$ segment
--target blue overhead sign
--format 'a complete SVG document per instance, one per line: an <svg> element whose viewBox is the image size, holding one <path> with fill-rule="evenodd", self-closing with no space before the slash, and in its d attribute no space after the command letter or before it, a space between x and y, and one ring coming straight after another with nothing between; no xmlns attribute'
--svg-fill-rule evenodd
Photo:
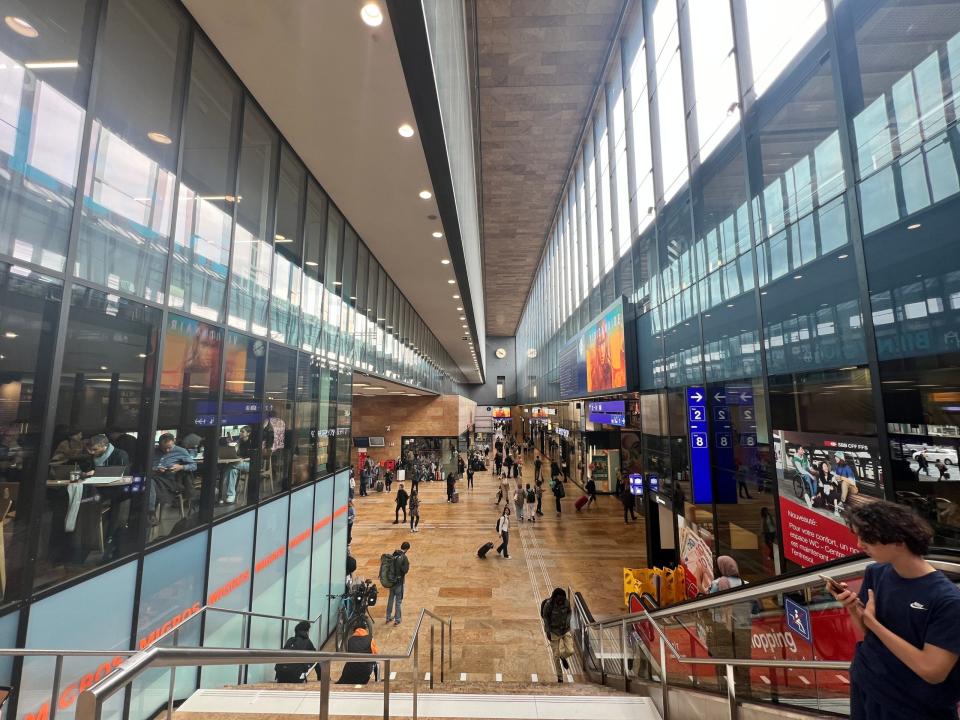
<svg viewBox="0 0 960 720"><path fill-rule="evenodd" d="M710 468L710 443L707 414L706 392L703 386L692 386L687 388L688 427L690 440L691 478L693 502L697 504L711 503L713 499Z"/></svg>

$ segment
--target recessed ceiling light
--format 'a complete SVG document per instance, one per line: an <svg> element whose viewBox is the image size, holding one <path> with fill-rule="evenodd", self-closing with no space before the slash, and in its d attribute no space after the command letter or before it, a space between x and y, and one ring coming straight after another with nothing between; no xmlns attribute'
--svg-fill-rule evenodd
<svg viewBox="0 0 960 720"><path fill-rule="evenodd" d="M419 192L419 196L421 199L428 200L432 197L432 193L427 190L423 190Z"/></svg>
<svg viewBox="0 0 960 720"><path fill-rule="evenodd" d="M35 27L25 20L16 16L6 16L4 20L5 24L14 32L26 38L34 38L38 37L39 33Z"/></svg>
<svg viewBox="0 0 960 720"><path fill-rule="evenodd" d="M103 371L107 371L108 369L108 367L106 366L100 366L100 370Z"/></svg>
<svg viewBox="0 0 960 720"><path fill-rule="evenodd" d="M455 284L455 280L452 279L448 279L448 284Z"/></svg>
<svg viewBox="0 0 960 720"><path fill-rule="evenodd" d="M151 131L147 133L148 139L159 144L167 145L172 143L172 139L165 134L157 131Z"/></svg>
<svg viewBox="0 0 960 720"><path fill-rule="evenodd" d="M915 223L910 225L909 225L907 229L912 230L918 229L923 225L920 223Z"/></svg>
<svg viewBox="0 0 960 720"><path fill-rule="evenodd" d="M840 260L848 258L848 254L843 254L838 256L838 260L839 258Z"/></svg>
<svg viewBox="0 0 960 720"><path fill-rule="evenodd" d="M23 64L27 69L36 70L71 69L75 69L79 67L79 63L74 60L63 60L61 61L49 61L27 62Z"/></svg>
<svg viewBox="0 0 960 720"><path fill-rule="evenodd" d="M361 17L364 23L372 27L377 27L381 25L383 21L383 15L381 10L377 3L373 2L369 2L362 7L361 12Z"/></svg>
<svg viewBox="0 0 960 720"><path fill-rule="evenodd" d="M11 339L14 339L18 337L17 333L8 331L4 333L4 337Z"/></svg>
<svg viewBox="0 0 960 720"><path fill-rule="evenodd" d="M333 284L335 286L341 286L342 284L342 282L338 281L334 281Z"/></svg>
<svg viewBox="0 0 960 720"><path fill-rule="evenodd" d="M459 311L463 311L463 307L458 305L456 309Z"/></svg>
<svg viewBox="0 0 960 720"><path fill-rule="evenodd" d="M433 237L438 239L443 237L443 233L438 231L434 231L432 234Z"/></svg>
<svg viewBox="0 0 960 720"><path fill-rule="evenodd" d="M446 265L450 264L450 260L445 258L441 260L441 264Z"/></svg>
<svg viewBox="0 0 960 720"><path fill-rule="evenodd" d="M144 353L139 353L137 357L143 359L147 357L148 356Z"/></svg>
<svg viewBox="0 0 960 720"><path fill-rule="evenodd" d="M466 319L465 316L460 316L459 318L460 320L464 320Z"/></svg>
<svg viewBox="0 0 960 720"><path fill-rule="evenodd" d="M314 261L305 261L304 265L313 267L318 266L319 263Z"/></svg>
<svg viewBox="0 0 960 720"><path fill-rule="evenodd" d="M797 280L802 279L803 276L799 274L797 275L795 275L793 279Z"/></svg>
<svg viewBox="0 0 960 720"><path fill-rule="evenodd" d="M462 324L462 328L468 328L468 325L466 324Z"/></svg>
<svg viewBox="0 0 960 720"><path fill-rule="evenodd" d="M404 123L398 127L398 132L401 136L405 138L411 138L414 134L414 130L412 126L408 123Z"/></svg>
<svg viewBox="0 0 960 720"><path fill-rule="evenodd" d="M349 296L349 299L352 300L356 301L357 299L357 297L353 296Z"/></svg>
<svg viewBox="0 0 960 720"><path fill-rule="evenodd" d="M457 294L456 294L452 296L454 300L455 299L460 299L460 296Z"/></svg>

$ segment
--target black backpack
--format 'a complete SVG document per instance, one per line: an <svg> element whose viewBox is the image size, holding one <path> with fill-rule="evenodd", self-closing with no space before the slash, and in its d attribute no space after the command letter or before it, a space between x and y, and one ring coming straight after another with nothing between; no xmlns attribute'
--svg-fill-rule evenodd
<svg viewBox="0 0 960 720"><path fill-rule="evenodd" d="M526 503L532 503L536 502L536 497L535 493L532 489L526 491Z"/></svg>
<svg viewBox="0 0 960 720"><path fill-rule="evenodd" d="M275 672L278 677L289 677L302 675L307 666L302 663L279 663L275 665ZM287 640L283 647L284 650L293 650L297 649L297 638L294 636Z"/></svg>

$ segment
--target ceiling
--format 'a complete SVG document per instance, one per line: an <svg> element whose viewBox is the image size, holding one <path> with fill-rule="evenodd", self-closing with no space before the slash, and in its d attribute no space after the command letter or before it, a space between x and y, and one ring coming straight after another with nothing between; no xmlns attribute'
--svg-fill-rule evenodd
<svg viewBox="0 0 960 720"><path fill-rule="evenodd" d="M419 135L404 140L396 130L403 123L416 124L389 18L375 29L360 21L360 0L323 1L287 0L278 6L259 0L184 0L185 5L360 235L463 372L462 381L479 382L468 346L461 340L464 330L452 294L460 294L450 265L441 265L441 259L450 257L445 238L435 239L431 233L442 230L434 197L424 201L417 194L432 187Z"/></svg>
<svg viewBox="0 0 960 720"><path fill-rule="evenodd" d="M559 197L626 0L475 0L482 182L482 203L487 331L489 335L514 336L549 231Z"/></svg>

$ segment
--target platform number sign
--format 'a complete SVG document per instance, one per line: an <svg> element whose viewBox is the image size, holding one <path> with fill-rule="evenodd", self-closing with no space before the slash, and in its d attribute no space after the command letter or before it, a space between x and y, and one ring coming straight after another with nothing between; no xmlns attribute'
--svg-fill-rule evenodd
<svg viewBox="0 0 960 720"><path fill-rule="evenodd" d="M705 388L701 386L692 386L687 389L688 427L690 440L691 478L693 502L698 504L703 503L711 503L713 499L710 468L710 450L706 395Z"/></svg>

